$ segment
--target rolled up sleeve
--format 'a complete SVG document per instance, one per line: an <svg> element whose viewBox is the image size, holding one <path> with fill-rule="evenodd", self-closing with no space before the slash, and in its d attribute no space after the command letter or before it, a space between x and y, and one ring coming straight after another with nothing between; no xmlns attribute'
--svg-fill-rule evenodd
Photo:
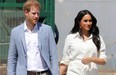
<svg viewBox="0 0 116 75"><path fill-rule="evenodd" d="M101 45L100 51L99 58L104 58L105 62L107 58L106 53L106 47L102 37L100 35Z"/></svg>

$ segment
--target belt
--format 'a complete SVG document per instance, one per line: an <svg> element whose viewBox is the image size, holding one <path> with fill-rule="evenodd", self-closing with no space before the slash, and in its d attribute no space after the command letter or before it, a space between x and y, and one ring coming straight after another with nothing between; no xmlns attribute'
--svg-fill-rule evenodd
<svg viewBox="0 0 116 75"><path fill-rule="evenodd" d="M27 71L27 74L30 75L39 75L44 73L48 73L49 71L50 70L46 70L44 71L37 72L33 71Z"/></svg>

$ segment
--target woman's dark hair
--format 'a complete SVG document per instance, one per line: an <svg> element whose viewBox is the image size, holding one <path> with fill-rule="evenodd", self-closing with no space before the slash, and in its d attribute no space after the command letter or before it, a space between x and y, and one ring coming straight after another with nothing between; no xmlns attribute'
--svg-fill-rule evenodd
<svg viewBox="0 0 116 75"><path fill-rule="evenodd" d="M96 19L92 14L90 11L86 10L81 10L77 15L74 21L75 21L74 24L74 26L71 31L72 34L78 32L79 32L79 33L81 37L80 26L79 24L80 22L84 15L85 16L87 14L89 14L91 16L92 20L92 26L90 30L89 29L90 34L94 35L93 36L92 39L97 48L98 52L100 49L100 41L99 34L99 30L96 24L97 24L97 20Z"/></svg>

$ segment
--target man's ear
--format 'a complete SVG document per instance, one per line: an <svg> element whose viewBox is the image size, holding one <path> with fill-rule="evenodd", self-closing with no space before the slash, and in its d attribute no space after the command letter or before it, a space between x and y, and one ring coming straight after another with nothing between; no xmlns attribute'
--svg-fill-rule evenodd
<svg viewBox="0 0 116 75"><path fill-rule="evenodd" d="M24 11L25 16L30 12L26 10L25 10Z"/></svg>

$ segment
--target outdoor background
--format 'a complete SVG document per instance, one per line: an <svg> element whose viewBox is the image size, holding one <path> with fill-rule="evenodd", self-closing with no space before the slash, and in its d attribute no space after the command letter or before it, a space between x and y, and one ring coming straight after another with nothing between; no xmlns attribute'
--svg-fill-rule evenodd
<svg viewBox="0 0 116 75"><path fill-rule="evenodd" d="M116 24L115 26L116 18L116 0L39 0L42 6L41 12L40 16L41 15L39 22L41 22L49 25L52 26L53 32L54 32L54 36L56 41L58 50L58 53L59 63L62 57L62 53L66 36L68 35L74 24L74 19L79 11L85 9L86 9L92 12L93 14L97 19L97 24L100 30L100 34L104 39L106 46L107 50L106 48L107 61L106 65L100 66L99 67L99 75L116 75L116 34L115 36L116 30ZM22 11L22 7L23 3L27 0L0 0L0 75L6 75L7 59L10 35L10 32L12 28L20 24L24 21L24 16Z"/></svg>

